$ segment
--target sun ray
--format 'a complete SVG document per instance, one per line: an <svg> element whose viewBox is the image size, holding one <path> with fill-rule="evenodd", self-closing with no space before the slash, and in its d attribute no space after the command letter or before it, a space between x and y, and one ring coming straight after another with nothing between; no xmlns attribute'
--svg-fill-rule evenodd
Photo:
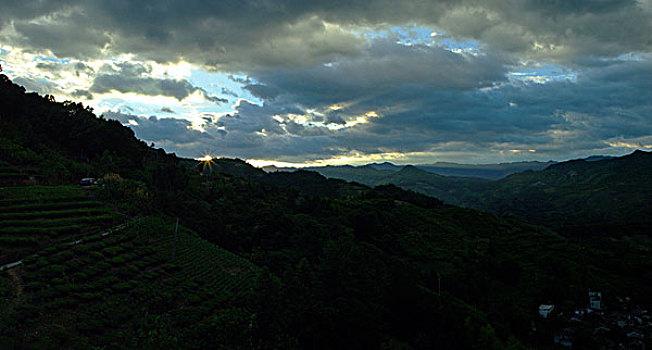
<svg viewBox="0 0 652 350"><path fill-rule="evenodd" d="M212 172L212 165L216 165L214 161L214 157L211 153L207 152L201 157L197 158L194 158L200 163L197 165L202 167L201 174L205 174L206 170L207 166L209 170L209 173Z"/></svg>

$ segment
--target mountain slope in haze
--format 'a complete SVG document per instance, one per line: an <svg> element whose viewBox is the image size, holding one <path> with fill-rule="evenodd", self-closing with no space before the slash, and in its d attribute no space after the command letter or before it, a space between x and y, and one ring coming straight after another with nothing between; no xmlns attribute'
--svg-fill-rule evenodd
<svg viewBox="0 0 652 350"><path fill-rule="evenodd" d="M333 166L310 168L330 178L338 178L373 186L384 184L392 184L441 199L446 203L490 211L499 214L514 215L532 222L563 231L575 236L599 236L605 233L620 235L624 234L647 233L652 219L652 165L650 152L637 151L627 156L619 157L592 156L586 159L573 160L550 165L539 171L530 170L513 174L501 179L492 181L469 177L443 176L426 171L416 166L406 166L397 171L376 168L372 165L358 167L348 166Z"/></svg>
<svg viewBox="0 0 652 350"><path fill-rule="evenodd" d="M492 164L460 164L456 163L442 162L426 165L416 165L417 168L433 173L446 176L474 177L492 180L496 180L502 178L511 174L528 170L534 170L532 171L542 170L551 165L557 163L552 161L546 162L531 161L527 162L519 162Z"/></svg>
<svg viewBox="0 0 652 350"><path fill-rule="evenodd" d="M528 170L541 170L556 162L551 161L545 162L532 161L530 162L520 162L493 164L462 164L446 162L440 162L432 164L412 165L415 167L433 174L445 176L452 176L478 178L492 180L499 179L511 174ZM312 167L302 168L305 170L315 171L328 177L332 177L345 179L362 183L375 183L379 178L400 170L404 167L387 162L383 163L372 163L361 166L353 166L349 165L335 166ZM287 168L272 166L266 166L261 168L267 172L289 172L298 170L298 168Z"/></svg>
<svg viewBox="0 0 652 350"><path fill-rule="evenodd" d="M360 183L371 186L377 185L381 183L382 179L394 173L394 170L383 169L379 169L371 165L357 167L345 165L346 166L331 166L308 168L306 170L317 172L329 178L337 178Z"/></svg>
<svg viewBox="0 0 652 350"><path fill-rule="evenodd" d="M452 204L461 203L459 198L465 198L469 192L476 190L489 180L479 178L446 176L440 175L423 170L416 166L410 165L398 168L399 170L389 170L387 166L379 167L370 164L363 166L331 166L308 168L304 170L314 171L330 179L341 179L370 186L374 186L391 184L431 196ZM277 171L281 173L287 171L287 167L282 171Z"/></svg>
<svg viewBox="0 0 652 350"><path fill-rule="evenodd" d="M382 163L371 163L366 165L366 166L379 170L384 170L397 171L401 169L403 167L391 163L389 162L384 162Z"/></svg>
<svg viewBox="0 0 652 350"><path fill-rule="evenodd" d="M511 175L503 179L485 184L481 189L461 198L457 203L502 214L509 214L521 217L533 222L576 234L592 235L605 231L618 235L650 232L649 227L652 222L652 152L636 151L634 153L621 157L594 161L574 160L553 165L542 171L529 171Z"/></svg>
<svg viewBox="0 0 652 350"><path fill-rule="evenodd" d="M396 172L385 176L377 181L376 184L392 184L400 187L429 195L442 200L448 203L456 203L459 198L465 198L489 181L479 178L463 177L443 176L426 171L414 166L409 165Z"/></svg>

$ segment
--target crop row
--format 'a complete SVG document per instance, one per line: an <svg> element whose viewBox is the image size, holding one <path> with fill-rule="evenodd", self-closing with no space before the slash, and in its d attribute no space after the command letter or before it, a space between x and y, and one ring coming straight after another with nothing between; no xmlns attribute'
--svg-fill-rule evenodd
<svg viewBox="0 0 652 350"><path fill-rule="evenodd" d="M3 234L7 236L18 237L27 235L30 236L39 236L58 237L64 235L73 235L81 233L82 229L82 225L62 225L64 226L48 227L18 227L0 228L0 234Z"/></svg>
<svg viewBox="0 0 652 350"><path fill-rule="evenodd" d="M68 209L44 211L37 211L17 213L0 213L0 223L4 220L15 220L30 219L34 220L43 219L51 219L68 217L95 216L110 213L109 208L98 207L100 208L88 208Z"/></svg>
<svg viewBox="0 0 652 350"><path fill-rule="evenodd" d="M27 175L19 173L0 173L0 179L23 179L28 177Z"/></svg>
<svg viewBox="0 0 652 350"><path fill-rule="evenodd" d="M97 215L95 216L87 216L67 218L43 219L20 219L6 220L2 221L3 226L10 227L41 227L58 226L75 224L109 222L115 218L113 215Z"/></svg>
<svg viewBox="0 0 652 350"><path fill-rule="evenodd" d="M0 235L0 246L7 246L14 247L21 246L19 247L30 246L34 246L38 245L39 241L36 237L20 237L8 236Z"/></svg>
<svg viewBox="0 0 652 350"><path fill-rule="evenodd" d="M253 265L246 260L192 234L180 231L177 243L175 258L176 263L181 267L181 271L187 278L198 281L202 281L211 288L218 291L237 291L241 290L251 283L251 278L255 269ZM171 242L165 242L167 247L171 247Z"/></svg>
<svg viewBox="0 0 652 350"><path fill-rule="evenodd" d="M51 197L45 196L41 198L33 199L0 199L0 207L26 204L47 203L55 203L77 201L87 201L89 197L79 194L81 195L73 196ZM5 189L11 187L4 187Z"/></svg>
<svg viewBox="0 0 652 350"><path fill-rule="evenodd" d="M34 202L26 204L0 206L0 213L27 212L53 210L73 209L80 208L95 208L105 206L102 202L99 201L84 200L80 201L54 202Z"/></svg>
<svg viewBox="0 0 652 350"><path fill-rule="evenodd" d="M170 263L170 256L173 239L173 230L163 226L157 233L140 230L139 223L109 236L94 235L85 237L82 243L74 245L59 244L41 251L38 255L25 259L22 273L25 301L18 306L17 314L24 324L38 325L55 323L67 327L75 328L79 333L107 334L113 329L135 327L135 320L151 314L152 319L158 315L172 315L177 326L190 327L225 307L225 303L232 299L237 291L243 290L251 286L250 272L254 268L250 263L182 230L179 232L176 263ZM230 274L223 267L232 268L241 265L243 273ZM203 268L196 268L202 260L207 262ZM148 222L144 219L142 227L147 228ZM219 266L211 265L219 260Z"/></svg>
<svg viewBox="0 0 652 350"><path fill-rule="evenodd" d="M4 199L0 203L5 203L13 201L37 201L60 200L66 198L85 198L79 187L75 186L19 186L15 187L5 187L0 192L0 197Z"/></svg>

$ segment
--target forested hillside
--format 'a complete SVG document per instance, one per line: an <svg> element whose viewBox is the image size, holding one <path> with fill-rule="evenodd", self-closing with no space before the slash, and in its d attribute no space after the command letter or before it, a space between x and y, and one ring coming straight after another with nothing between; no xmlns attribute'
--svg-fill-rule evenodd
<svg viewBox="0 0 652 350"><path fill-rule="evenodd" d="M552 228L571 237L582 238L639 234L648 234L652 220L652 152L637 151L629 155L621 157L595 157L553 164L542 170L536 171L531 170L513 174L501 179L492 181L477 178L446 176L431 173L414 166L406 166L398 170L378 169L371 166L359 167L324 167L315 169L327 177L353 181L369 185L391 184L438 198L450 204L485 210L501 215L511 215Z"/></svg>
<svg viewBox="0 0 652 350"><path fill-rule="evenodd" d="M491 183L479 192L465 197L460 202L466 205L492 211L496 213L516 215L532 222L552 227L570 235L586 237L608 235L618 236L640 234L649 234L652 223L652 152L637 151L629 155L617 158L596 161L574 160L553 165L542 171L530 171L511 175L504 179Z"/></svg>
<svg viewBox="0 0 652 350"><path fill-rule="evenodd" d="M374 187L328 179L314 172L268 174L239 160L221 159L203 163L166 154L135 139L131 131L117 122L104 120L80 105L29 94L2 75L0 86L1 165L26 176L9 184L14 197L0 190L0 201L17 214L21 194L27 203L34 188L49 188L36 204L47 206L57 189L76 184L81 176L100 177L101 183L86 190L88 201L101 201L123 218L124 226L108 235L96 232L33 247L18 266L0 271L0 344L10 349L64 348L313 349L493 349L554 348L553 335L564 327L560 318L542 319L537 310L541 303L555 303L558 313L568 315L586 306L588 289L603 291L607 303L625 295L642 308L651 305L652 268L649 242L641 241L613 251L574 242L544 227L531 225L519 219L448 205L438 199L390 185ZM589 321L581 321L574 346L590 350L600 344Z"/></svg>

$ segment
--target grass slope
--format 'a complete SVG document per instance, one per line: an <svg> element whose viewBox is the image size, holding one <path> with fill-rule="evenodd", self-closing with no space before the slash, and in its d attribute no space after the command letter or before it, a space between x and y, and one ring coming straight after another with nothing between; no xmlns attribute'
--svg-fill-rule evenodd
<svg viewBox="0 0 652 350"><path fill-rule="evenodd" d="M86 234L99 231L117 224L121 218L116 212L104 204L93 200L78 186L23 186L19 187L0 187L0 264L8 263L21 258L41 248L63 241L68 241L76 239Z"/></svg>
<svg viewBox="0 0 652 350"><path fill-rule="evenodd" d="M241 331L244 338L254 315L239 302L255 285L260 269L249 262L215 246L181 226L178 233L174 261L171 257L171 250L174 243L174 225L155 218L143 218L131 222L123 229L110 235L88 237L76 245L63 243L41 251L25 259L23 266L0 275L5 286L4 297L8 298L1 313L0 340L4 349L19 348L88 348L99 346L128 349L139 348L176 348L182 345L208 346L230 343L225 337ZM202 332L215 333L216 339L207 338Z"/></svg>

